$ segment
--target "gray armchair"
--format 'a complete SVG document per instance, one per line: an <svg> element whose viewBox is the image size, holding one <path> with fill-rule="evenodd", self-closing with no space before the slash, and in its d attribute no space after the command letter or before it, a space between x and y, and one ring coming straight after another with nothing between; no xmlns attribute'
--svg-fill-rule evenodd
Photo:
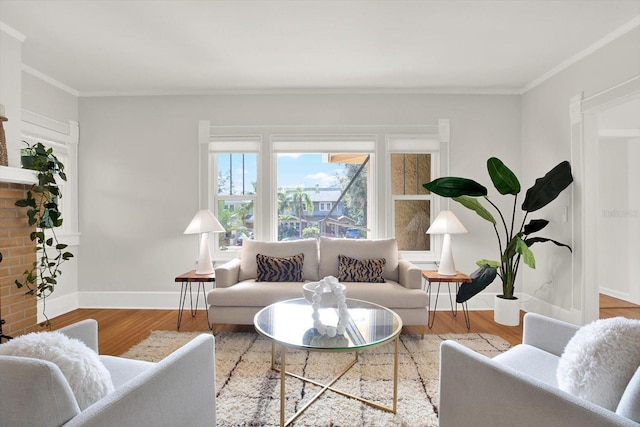
<svg viewBox="0 0 640 427"><path fill-rule="evenodd" d="M440 393L439 422L441 427L457 427L466 425L499 427L504 426L534 427L569 426L592 427L617 426L638 426L639 424L621 414L629 414L638 409L622 408L622 400L616 413L560 390L557 385L556 372L559 360L566 345L577 330L577 326L533 313L526 313L524 320L523 343L492 359L479 354L453 341L446 341L441 344L440 363ZM626 388L627 402L637 402L640 397L640 367Z"/></svg>
<svg viewBox="0 0 640 427"><path fill-rule="evenodd" d="M216 426L214 338L211 334L202 334L157 363L139 361L110 356L99 356L111 375L116 390L81 412L68 383L57 365L47 361L20 357L0 356L0 427L38 426L135 426L139 425L166 426ZM96 320L85 320L59 330L68 336L79 339L97 352L98 348L97 324Z"/></svg>

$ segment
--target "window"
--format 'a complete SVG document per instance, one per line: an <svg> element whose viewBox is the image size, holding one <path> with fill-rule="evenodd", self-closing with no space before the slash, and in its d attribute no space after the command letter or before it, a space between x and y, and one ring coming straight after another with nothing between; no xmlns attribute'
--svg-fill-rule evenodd
<svg viewBox="0 0 640 427"><path fill-rule="evenodd" d="M391 153L391 172L390 177L391 183L394 217L394 229L400 250L413 251L430 251L430 236L425 233L431 222L431 201L427 190L421 185L431 180L431 155L415 153Z"/></svg>
<svg viewBox="0 0 640 427"><path fill-rule="evenodd" d="M201 174L200 205L213 210L227 230L216 249L221 260L225 254L240 248L245 239L276 241L325 236L356 239L396 237L404 258L416 261L438 258L439 236L425 235L431 220L440 210L440 198L433 198L421 185L448 172L448 121L442 120L437 125L403 126L212 126L206 121L200 121L200 144ZM411 130L406 133L395 133L399 130Z"/></svg>
<svg viewBox="0 0 640 427"><path fill-rule="evenodd" d="M254 238L254 208L256 195L257 175L257 155L253 153L215 153L212 160L217 163L217 174L216 178L217 190L215 197L217 201L216 216L227 232L220 234L218 243L221 250L236 249L242 246L244 240Z"/></svg>
<svg viewBox="0 0 640 427"><path fill-rule="evenodd" d="M366 163L370 155L366 154L343 153L339 155L331 153L282 153L277 155L277 167L278 205L277 209L278 227L277 240L290 240L320 236L339 237L346 237L348 230L355 226L367 231L367 198L368 184ZM345 158L349 158L349 163L345 163Z"/></svg>

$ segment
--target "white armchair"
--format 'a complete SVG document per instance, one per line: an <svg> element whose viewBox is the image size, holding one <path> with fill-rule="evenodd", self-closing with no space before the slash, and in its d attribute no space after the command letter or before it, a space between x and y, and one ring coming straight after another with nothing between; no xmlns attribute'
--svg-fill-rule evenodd
<svg viewBox="0 0 640 427"><path fill-rule="evenodd" d="M110 356L100 356L100 360L110 372L115 390L81 412L65 377L56 364L47 361L22 357L0 356L0 427L39 426L135 426L139 425L168 426L184 425L195 426L216 426L214 338L211 334L202 334L157 363L139 361ZM59 330L66 335L81 340L96 352L98 348L97 321L85 320Z"/></svg>
<svg viewBox="0 0 640 427"><path fill-rule="evenodd" d="M638 426L639 424L620 414L633 412L638 409L622 408L622 401L616 413L565 392L557 388L556 373L560 357L566 345L578 329L577 326L533 313L526 313L524 320L523 343L492 359L479 354L453 341L442 342L440 357L440 393L439 422L441 427L455 427L467 425L500 427L505 426L533 427L544 426L570 426L593 427L616 426ZM640 367L627 387L625 393L627 402L637 402L640 397Z"/></svg>

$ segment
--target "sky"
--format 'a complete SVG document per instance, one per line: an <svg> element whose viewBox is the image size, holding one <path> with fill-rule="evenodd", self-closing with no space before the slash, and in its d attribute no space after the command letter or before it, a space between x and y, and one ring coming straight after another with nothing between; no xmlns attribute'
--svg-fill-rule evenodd
<svg viewBox="0 0 640 427"><path fill-rule="evenodd" d="M330 187L338 185L336 174L343 174L344 170L342 165L336 164L322 163L322 154L278 154L278 187L293 188L300 186L307 188L318 186L321 187Z"/></svg>
<svg viewBox="0 0 640 427"><path fill-rule="evenodd" d="M305 188L313 188L317 185L322 188L330 187L339 185L335 174L344 174L344 166L340 164L331 164L322 162L322 154L298 154L288 153L286 154L278 154L277 177L278 181L277 188L295 188L301 186ZM253 188L252 184L257 178L257 156L253 154L245 154L244 161L245 179L244 183L246 192L251 192ZM236 194L242 194L242 154L234 154L232 171L233 179L233 185L236 190ZM229 170L229 155L221 154L219 158L219 168L223 173Z"/></svg>

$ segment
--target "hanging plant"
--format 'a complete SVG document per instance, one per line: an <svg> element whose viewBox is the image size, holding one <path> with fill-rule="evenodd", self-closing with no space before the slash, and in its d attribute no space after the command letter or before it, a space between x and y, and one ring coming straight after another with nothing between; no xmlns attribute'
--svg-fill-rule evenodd
<svg viewBox="0 0 640 427"><path fill-rule="evenodd" d="M26 295L34 295L43 301L43 314L46 320L40 326L49 326L50 322L46 314L46 298L53 293L59 277L62 273L60 267L62 263L72 258L73 254L65 250L68 245L59 242L55 229L61 226L63 222L58 202L62 196L56 181L56 176L63 181L67 180L64 170L64 166L53 153L53 149L45 147L41 142L33 145L27 144L31 159L29 169L36 170L38 182L27 191L26 198L17 200L15 205L27 209L28 224L37 228L30 235L30 240L36 243L37 258L29 269L25 270L23 280L16 280L15 284L19 288L27 287Z"/></svg>

